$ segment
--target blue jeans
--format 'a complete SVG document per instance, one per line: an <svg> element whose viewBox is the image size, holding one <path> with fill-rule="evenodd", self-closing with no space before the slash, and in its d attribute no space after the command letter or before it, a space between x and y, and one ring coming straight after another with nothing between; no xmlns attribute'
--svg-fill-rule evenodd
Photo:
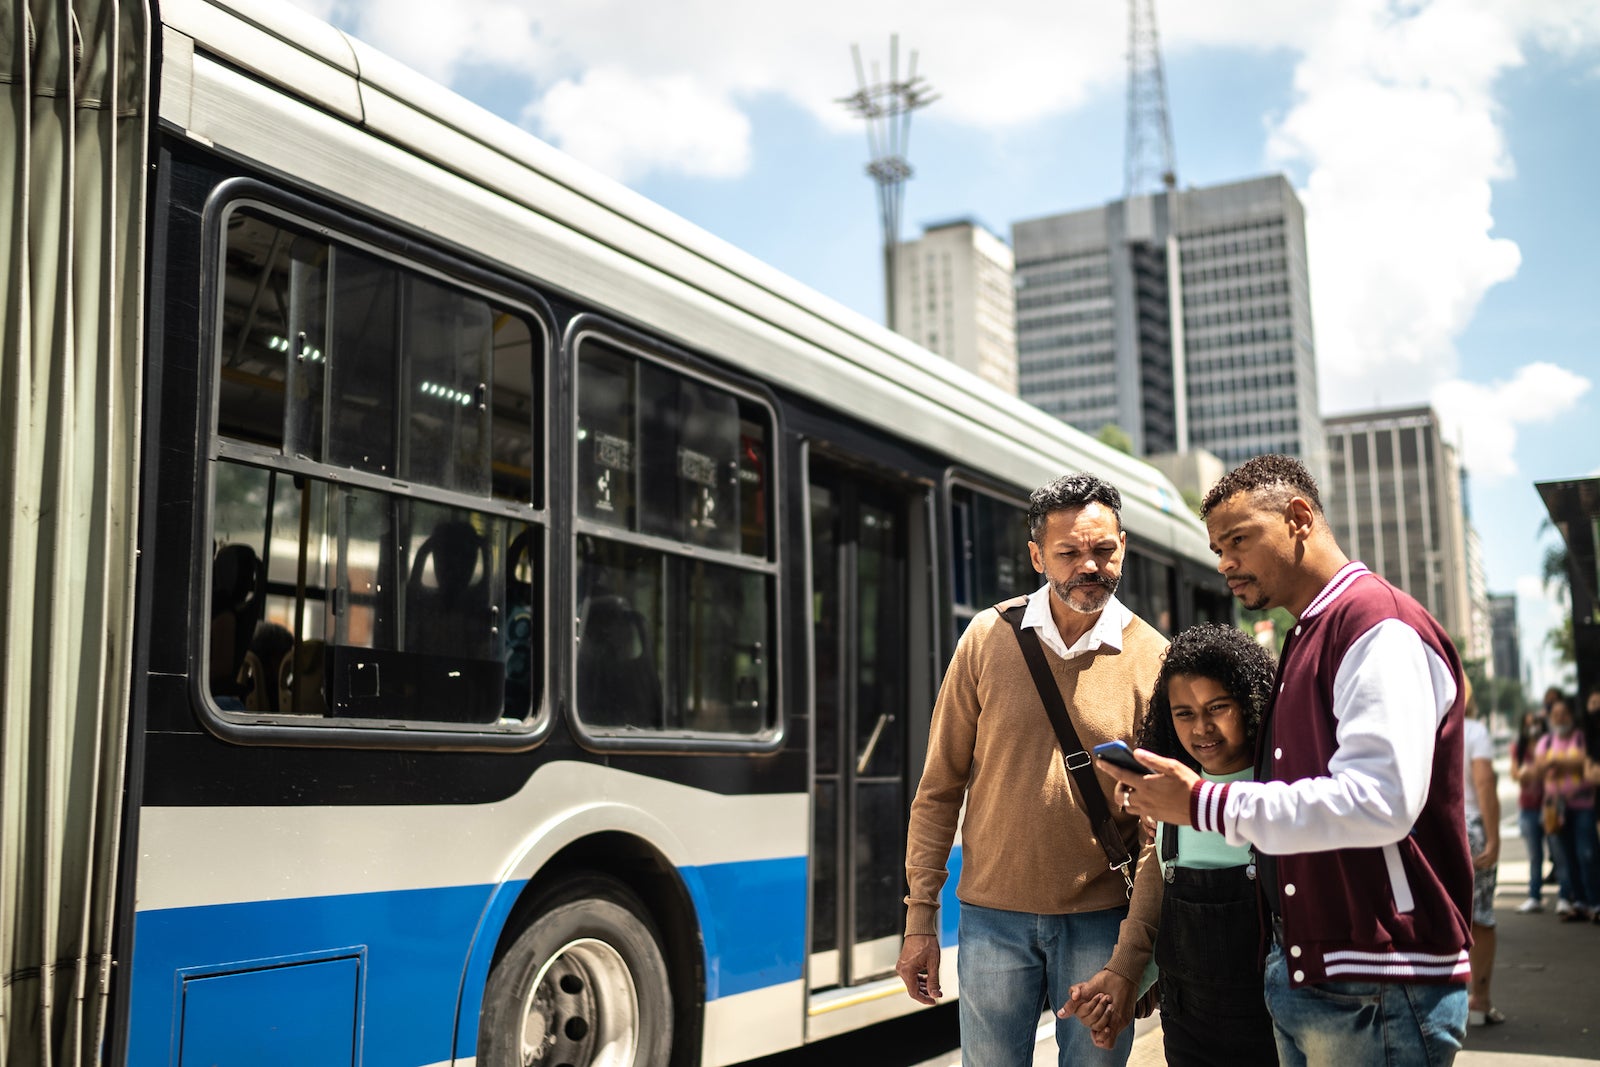
<svg viewBox="0 0 1600 1067"><path fill-rule="evenodd" d="M1452 1063L1465 1038L1468 1010L1468 993L1466 983L1443 984L1356 982L1328 982L1292 989L1282 949L1275 943L1268 954L1265 975L1265 999L1273 1021L1280 1062L1285 1067L1346 1067L1350 1065L1383 1065L1387 1067L1439 1067Z"/></svg>
<svg viewBox="0 0 1600 1067"><path fill-rule="evenodd" d="M1529 877L1528 898L1536 900L1541 899L1544 876L1544 834L1541 809L1537 807L1530 809L1519 809L1519 828L1524 841L1529 864Z"/></svg>
<svg viewBox="0 0 1600 1067"><path fill-rule="evenodd" d="M1596 813L1593 807L1577 808L1567 807L1562 827L1553 836L1555 843L1554 847L1563 858L1560 870L1561 895L1574 905L1584 905L1591 909L1600 908L1600 858L1597 854Z"/></svg>
<svg viewBox="0 0 1600 1067"><path fill-rule="evenodd" d="M958 943L959 1010L963 1067L1023 1067L1033 1062L1036 1031L1042 1011L1059 1009L1066 1001L1071 984L1092 978L1110 960L1125 908L1069 915L1041 915L984 908L964 903L960 907ZM1094 1048L1088 1029L1073 1017L1055 1022L1059 1065L1124 1065L1131 1051L1134 1027L1125 1027L1112 1051Z"/></svg>

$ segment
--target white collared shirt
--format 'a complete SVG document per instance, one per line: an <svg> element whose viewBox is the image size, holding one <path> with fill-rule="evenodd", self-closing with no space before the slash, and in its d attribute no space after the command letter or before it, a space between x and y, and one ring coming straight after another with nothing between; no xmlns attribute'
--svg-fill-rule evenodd
<svg viewBox="0 0 1600 1067"><path fill-rule="evenodd" d="M1049 582L1029 596L1022 623L1023 628L1036 628L1041 643L1060 658L1069 659L1106 647L1118 652L1122 651L1122 634L1132 617L1132 612L1113 595L1109 598L1094 625L1069 648L1066 644L1052 616L1050 599L1053 594Z"/></svg>

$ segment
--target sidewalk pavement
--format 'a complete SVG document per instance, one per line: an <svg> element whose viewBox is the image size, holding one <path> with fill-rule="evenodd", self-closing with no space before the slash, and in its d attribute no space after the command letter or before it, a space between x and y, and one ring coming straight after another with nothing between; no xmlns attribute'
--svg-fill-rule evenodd
<svg viewBox="0 0 1600 1067"><path fill-rule="evenodd" d="M1491 998L1507 1018L1504 1024L1470 1028L1464 1053L1455 1061L1464 1067L1508 1064L1517 1067L1550 1067L1600 1062L1600 924L1560 922L1554 914L1557 893L1554 885L1544 888L1544 913L1520 915L1515 910L1527 897L1529 874L1526 849L1518 828L1517 790L1504 756L1496 760L1502 811L1501 850L1496 896L1497 950L1491 981Z"/></svg>

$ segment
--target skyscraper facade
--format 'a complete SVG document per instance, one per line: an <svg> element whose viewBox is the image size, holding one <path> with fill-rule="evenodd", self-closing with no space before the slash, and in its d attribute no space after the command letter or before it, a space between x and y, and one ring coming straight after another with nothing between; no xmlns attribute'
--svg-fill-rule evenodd
<svg viewBox="0 0 1600 1067"><path fill-rule="evenodd" d="M919 240L901 243L897 254L893 329L1013 394L1018 392L1012 250L1001 239L973 220L964 219L927 227Z"/></svg>
<svg viewBox="0 0 1600 1067"><path fill-rule="evenodd" d="M1441 439L1438 416L1427 406L1329 416L1325 421L1330 476L1324 484L1324 509L1341 546L1351 558L1359 560L1419 601L1447 629L1465 659L1488 655L1473 608L1469 541L1460 472L1455 450Z"/></svg>
<svg viewBox="0 0 1600 1067"><path fill-rule="evenodd" d="M1096 208L1014 223L1019 390L1025 399L1092 434L1112 422L1127 433L1139 455L1205 447L1232 467L1263 451L1297 455L1319 476L1325 475L1324 437L1319 413L1303 208L1286 178L1270 176L1229 184L1132 197Z"/></svg>
<svg viewBox="0 0 1600 1067"><path fill-rule="evenodd" d="M1491 626L1491 662L1494 676L1503 678L1516 679L1521 677L1520 640L1517 627L1515 593L1502 594L1490 594L1488 598Z"/></svg>

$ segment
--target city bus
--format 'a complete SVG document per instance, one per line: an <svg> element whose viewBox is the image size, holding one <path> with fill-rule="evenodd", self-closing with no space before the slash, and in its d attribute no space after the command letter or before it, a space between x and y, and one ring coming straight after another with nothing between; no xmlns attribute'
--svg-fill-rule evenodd
<svg viewBox="0 0 1600 1067"><path fill-rule="evenodd" d="M1130 548L1120 595L1163 632L1232 616L1198 521L1164 477L830 301L299 10L259 0L165 0L157 6L5 0L6 133L17 161L0 187L5 222L4 543L4 1012L7 1063L722 1066L801 1046L917 1010L892 972L902 934L904 832L941 672L964 625L983 607L1035 587L1023 520L1028 490L1070 470L1094 470L1120 487ZM956 994L953 876L942 908L946 990Z"/></svg>

